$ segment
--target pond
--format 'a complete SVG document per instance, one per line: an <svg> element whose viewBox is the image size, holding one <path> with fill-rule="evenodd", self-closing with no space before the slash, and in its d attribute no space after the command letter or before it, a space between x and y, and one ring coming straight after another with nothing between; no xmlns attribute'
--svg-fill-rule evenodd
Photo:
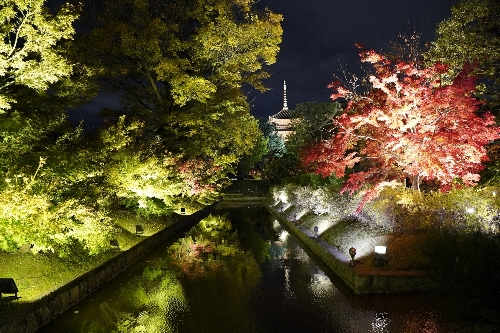
<svg viewBox="0 0 500 333"><path fill-rule="evenodd" d="M460 301L434 295L355 295L311 254L307 253L301 246L272 216L264 206L220 207L181 237L174 241L167 242L84 300L41 331L54 333L89 332L159 332L242 332L323 332L327 333L378 332L495 332L482 326L461 319Z"/></svg>

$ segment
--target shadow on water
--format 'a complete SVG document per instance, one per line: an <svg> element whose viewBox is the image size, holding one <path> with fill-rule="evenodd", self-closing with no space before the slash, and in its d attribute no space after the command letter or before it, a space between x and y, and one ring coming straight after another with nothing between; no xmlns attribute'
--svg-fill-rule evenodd
<svg viewBox="0 0 500 333"><path fill-rule="evenodd" d="M311 253L274 219L264 206L219 208L177 240L165 243L91 296L70 310L41 332L59 333L84 332L212 332L330 332L334 333L347 332L488 332L485 327L463 322L453 316L453 303L448 298L432 295L355 295Z"/></svg>

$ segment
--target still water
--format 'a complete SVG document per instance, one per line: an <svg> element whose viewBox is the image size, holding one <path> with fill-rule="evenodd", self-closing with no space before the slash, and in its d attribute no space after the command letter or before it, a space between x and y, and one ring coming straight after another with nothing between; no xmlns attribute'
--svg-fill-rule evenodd
<svg viewBox="0 0 500 333"><path fill-rule="evenodd" d="M166 243L96 292L40 332L56 333L87 332L141 332L145 333L184 332L234 333L296 332L341 333L364 332L424 333L495 332L489 328L461 320L458 302L432 295L354 295L320 263L316 264L300 245L270 214L265 207L219 208L180 238Z"/></svg>

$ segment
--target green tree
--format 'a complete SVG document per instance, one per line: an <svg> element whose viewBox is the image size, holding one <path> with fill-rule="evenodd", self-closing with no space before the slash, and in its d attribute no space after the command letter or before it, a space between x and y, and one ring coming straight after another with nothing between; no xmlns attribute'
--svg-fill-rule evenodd
<svg viewBox="0 0 500 333"><path fill-rule="evenodd" d="M59 45L62 40L72 38L74 33L72 24L77 16L75 9L69 5L62 6L57 15L51 15L49 11L44 5L45 0L1 0L0 13L2 42L0 42L0 112L4 112L12 107L19 97L19 88L29 88L33 94L43 92L52 84L71 74L72 66L65 57Z"/></svg>
<svg viewBox="0 0 500 333"><path fill-rule="evenodd" d="M256 143L251 153L243 157L240 161L238 168L238 178L241 179L253 171L258 171L262 172L261 165L264 158L268 152L268 138L264 137L263 133L261 131ZM256 170L256 166L258 166L258 170Z"/></svg>
<svg viewBox="0 0 500 333"><path fill-rule="evenodd" d="M482 83L478 85L477 93L491 96L494 106L500 105L500 97L499 93L500 83L500 3L495 0L464 0L452 8L452 16L440 23L436 31L437 37L435 41L431 43L429 51L424 54L429 65L438 62L451 65L450 69L453 77L459 73L464 63L468 62L477 64L476 74L481 74L487 78L491 84Z"/></svg>
<svg viewBox="0 0 500 333"><path fill-rule="evenodd" d="M334 123L333 119L342 112L343 108L342 104L338 102L307 102L298 104L292 112L292 128L293 134L290 135L286 143L287 151L295 153L298 156L301 150L307 146L330 138Z"/></svg>
<svg viewBox="0 0 500 333"><path fill-rule="evenodd" d="M75 183L78 178L65 167L68 163L54 152L61 152L59 141L63 142L70 134L64 134L67 129L65 106L71 105L69 90L74 63L67 56L67 47L75 32L72 25L77 17L77 8L67 4L61 7L55 14L51 13L41 0L1 1L0 12L2 41L0 45L0 206L2 213L0 220L0 249L12 251L24 244L33 244L34 251L54 251L61 255L82 251L87 254L96 254L107 248L114 229L106 214L82 203L73 196L61 196L61 190L65 185Z"/></svg>
<svg viewBox="0 0 500 333"><path fill-rule="evenodd" d="M139 141L150 142L157 140L163 145L163 150L176 155L180 161L201 160L218 170L213 180L216 182L229 172L234 172L239 160L251 153L259 134L256 120L250 115L248 102L241 89L242 85L247 84L259 90L266 90L260 81L269 76L264 67L275 62L281 39L281 16L267 10L261 14L251 7L254 2L247 0L179 1L134 0L95 2L89 0L83 5L88 11L86 20L90 30L79 39L79 49L86 65L93 68L106 87L121 94L123 107L119 110L107 110L102 114L112 123L116 123L123 113L144 122L144 131Z"/></svg>
<svg viewBox="0 0 500 333"><path fill-rule="evenodd" d="M21 156L29 152L52 131L64 123L64 114L65 110L51 104L47 99L49 87L64 78L68 78L72 71L72 64L65 56L62 43L73 38L74 30L72 24L77 17L77 11L73 6L67 5L60 8L56 15L52 15L44 5L44 0L25 1L21 0L7 0L1 2L0 13L2 42L0 42L0 155L4 171ZM36 166L36 158L33 162Z"/></svg>
<svg viewBox="0 0 500 333"><path fill-rule="evenodd" d="M263 134L267 139L267 147L268 153L266 157L268 158L279 157L283 156L284 153L286 153L286 149L284 140L278 136L275 124L269 122L269 121L260 118L259 123L259 127Z"/></svg>
<svg viewBox="0 0 500 333"><path fill-rule="evenodd" d="M260 80L269 76L263 67L275 62L282 31L280 26L281 16L268 11L261 14L252 9L252 1L246 0L237 1L223 0L208 2L200 0L194 1L158 1L140 0L106 1L100 5L89 1L85 3L91 17L97 16L97 21L87 22L94 25L93 29L83 37L82 52L89 62L101 70L110 85L124 90L129 94L130 100L141 105L149 110L172 112L174 107L183 106L192 101L204 102L213 97L216 91L238 89L246 82L259 89L265 90ZM130 80L116 80L124 77Z"/></svg>

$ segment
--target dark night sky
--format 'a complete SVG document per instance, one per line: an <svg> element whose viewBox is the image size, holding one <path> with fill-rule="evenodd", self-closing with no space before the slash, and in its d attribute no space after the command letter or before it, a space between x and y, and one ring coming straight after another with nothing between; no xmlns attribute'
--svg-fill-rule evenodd
<svg viewBox="0 0 500 333"><path fill-rule="evenodd" d="M358 51L354 44L358 42L371 49L389 51L390 41L398 41L398 33L409 35L415 30L423 33L422 42L434 40L434 32L438 23L450 16L452 7L460 0L259 0L256 6L262 9L266 7L284 16L283 27L283 39L276 63L268 68L272 76L264 82L271 89L263 94L253 90L248 93L252 113L257 117L267 118L281 110L283 103L283 80L287 80L287 92L288 106L291 110L299 103L311 101L325 102L330 100L331 89L326 88L334 79L334 74L340 74L340 64L349 72L359 72L360 67ZM80 109L71 111L73 120L87 118L87 126L96 121L96 115L101 107L119 107L116 98L102 94Z"/></svg>
<svg viewBox="0 0 500 333"><path fill-rule="evenodd" d="M272 77L264 82L271 90L265 93L253 92L249 94L253 114L257 117L267 117L281 110L283 103L283 80L287 80L287 93L288 107L292 109L299 103L311 101L325 102L330 100L331 89L326 88L334 79L334 74L340 74L340 64L349 72L358 72L360 67L358 51L354 44L358 42L371 49L389 51L390 41L398 41L398 33L410 35L415 29L423 33L422 42L432 41L437 24L451 15L451 7L459 2L458 0L260 0L257 5L260 9L267 7L272 11L283 15L283 39L276 63L269 68Z"/></svg>

